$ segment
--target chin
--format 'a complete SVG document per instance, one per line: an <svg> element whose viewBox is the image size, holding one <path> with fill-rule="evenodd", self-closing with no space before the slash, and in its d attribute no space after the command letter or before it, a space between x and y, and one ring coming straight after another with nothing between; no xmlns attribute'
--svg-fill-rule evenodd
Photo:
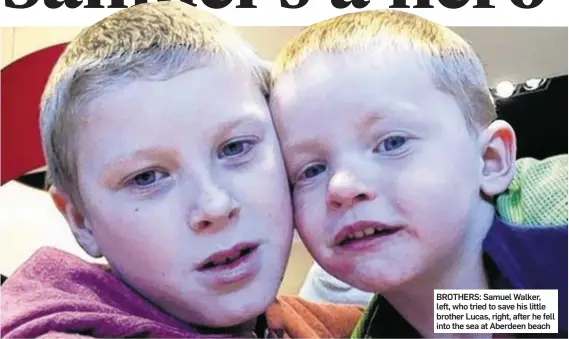
<svg viewBox="0 0 569 339"><path fill-rule="evenodd" d="M374 265L372 267L365 265L359 267L355 267L351 274L343 280L350 285L365 292L382 294L383 293L398 288L403 285L412 278L408 273L407 275L403 268L398 268L395 270L377 268L379 267Z"/></svg>
<svg viewBox="0 0 569 339"><path fill-rule="evenodd" d="M388 272L380 276L378 275L373 281L373 285L375 285L376 293L384 293L398 291L403 291L412 290L423 285L419 282L422 281L420 274L416 274L415 271L406 271L400 270L396 272Z"/></svg>
<svg viewBox="0 0 569 339"><path fill-rule="evenodd" d="M236 312L229 313L223 312L218 312L220 313L216 316L220 317L214 321L207 324L207 327L214 328L229 328L238 326L243 324L255 318L258 315L249 316L248 312L240 312L242 313ZM243 316L246 314L247 316Z"/></svg>
<svg viewBox="0 0 569 339"><path fill-rule="evenodd" d="M224 311L219 310L217 314L216 323L216 327L230 327L240 325L251 320L264 313L274 301L278 290L279 284L271 284L271 289L265 281L265 286L256 286L257 284L252 285L243 293L239 293L229 296L219 304ZM268 280L268 278L255 277L259 282Z"/></svg>
<svg viewBox="0 0 569 339"><path fill-rule="evenodd" d="M207 326L212 327L221 328L238 326L254 319L265 312L269 305L261 300L254 300L256 297L249 297L243 300L251 300L251 302L246 304L243 303L239 304L234 304L233 307L227 307L222 304L219 306L225 309L217 311L216 318Z"/></svg>

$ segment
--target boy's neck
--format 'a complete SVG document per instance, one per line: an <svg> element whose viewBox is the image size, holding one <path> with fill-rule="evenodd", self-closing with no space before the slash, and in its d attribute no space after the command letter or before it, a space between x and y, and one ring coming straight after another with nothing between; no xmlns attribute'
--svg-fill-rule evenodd
<svg viewBox="0 0 569 339"><path fill-rule="evenodd" d="M238 325L230 327L218 328L198 328L198 332L206 334L231 334L238 337L247 338L254 338L257 336L255 332L256 332L256 328L258 320L259 319L255 318L254 319Z"/></svg>
<svg viewBox="0 0 569 339"><path fill-rule="evenodd" d="M235 333L242 333L243 336L248 336L253 338L257 337L256 329L258 321L258 317L240 325L235 329Z"/></svg>
<svg viewBox="0 0 569 339"><path fill-rule="evenodd" d="M449 256L450 260L441 264L436 272L430 272L427 276L423 276L395 290L381 293L406 321L415 328L422 336L427 338L448 336L455 338L459 337L466 338L491 338L492 334L450 334L434 333L434 289L488 289L489 285L484 265L482 243L492 224L494 216L494 210L490 213L481 213L486 218L481 218L469 229L473 231L467 236L470 240L461 248L457 256Z"/></svg>
<svg viewBox="0 0 569 339"><path fill-rule="evenodd" d="M454 271L457 275L453 280L447 275L443 281L440 280L436 283L430 283L423 282L421 287L412 289L408 288L386 293L382 294L389 302L409 324L415 328L423 337L430 338L438 337L442 338L447 335L440 333L434 333L434 326L433 322L434 316L434 289L488 289L488 283L484 272L482 256L478 260L468 263L461 267L457 267ZM471 334L464 334L464 338L478 337ZM456 334L450 334L449 337L457 338Z"/></svg>

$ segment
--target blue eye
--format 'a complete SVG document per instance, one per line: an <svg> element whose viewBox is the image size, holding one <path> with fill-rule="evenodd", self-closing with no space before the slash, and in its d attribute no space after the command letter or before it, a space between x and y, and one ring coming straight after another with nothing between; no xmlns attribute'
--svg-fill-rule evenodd
<svg viewBox="0 0 569 339"><path fill-rule="evenodd" d="M250 140L240 140L236 141L233 141L226 144L218 151L218 158L222 159L223 158L230 158L239 156L247 154L251 150L254 145L254 142Z"/></svg>
<svg viewBox="0 0 569 339"><path fill-rule="evenodd" d="M390 136L385 139L378 145L374 151L381 153L382 152L391 152L396 150L403 146L408 140L406 137L402 136Z"/></svg>
<svg viewBox="0 0 569 339"><path fill-rule="evenodd" d="M327 167L323 164L315 164L304 169L301 174L299 180L308 179L310 179L326 171Z"/></svg>
<svg viewBox="0 0 569 339"><path fill-rule="evenodd" d="M134 177L130 180L133 184L139 187L146 187L150 186L154 184L158 181L163 179L169 176L167 173L154 170L146 171L139 174Z"/></svg>

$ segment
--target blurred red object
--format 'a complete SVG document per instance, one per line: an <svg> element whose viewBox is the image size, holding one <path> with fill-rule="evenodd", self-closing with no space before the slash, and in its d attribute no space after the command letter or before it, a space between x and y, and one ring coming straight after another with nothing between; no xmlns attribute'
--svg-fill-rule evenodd
<svg viewBox="0 0 569 339"><path fill-rule="evenodd" d="M39 112L41 96L52 69L68 43L64 43L42 49L27 55L15 61L1 70L0 87L0 167L0 185L15 179L28 172L45 166L39 127Z"/></svg>

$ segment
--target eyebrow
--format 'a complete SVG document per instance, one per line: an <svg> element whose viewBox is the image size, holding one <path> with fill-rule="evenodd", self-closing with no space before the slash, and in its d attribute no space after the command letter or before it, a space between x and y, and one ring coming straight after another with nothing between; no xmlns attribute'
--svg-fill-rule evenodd
<svg viewBox="0 0 569 339"><path fill-rule="evenodd" d="M378 111L374 110L369 112L362 117L355 125L357 130L364 130L376 124L385 118L385 115L381 113Z"/></svg>
<svg viewBox="0 0 569 339"><path fill-rule="evenodd" d="M167 162L172 164L178 161L179 157L178 151L162 147L150 147L148 148L140 149L132 153L124 155L103 165L103 169L100 179L101 177L103 183L109 183L114 175L115 175L119 172L121 167L126 166L130 163L138 160L138 158L143 158L140 160L151 160L155 161L157 160Z"/></svg>
<svg viewBox="0 0 569 339"><path fill-rule="evenodd" d="M222 135L243 125L249 125L264 124L266 121L262 119L255 117L241 117L243 118L238 118L233 120L221 123L219 127L218 128L219 134L221 134Z"/></svg>
<svg viewBox="0 0 569 339"><path fill-rule="evenodd" d="M367 127L377 123L385 119L388 115L399 114L410 114L416 112L417 110L415 106L407 103L394 103L380 102L376 105L378 108L370 110L357 123L356 127L359 129L363 129Z"/></svg>
<svg viewBox="0 0 569 339"><path fill-rule="evenodd" d="M309 138L292 143L283 143L283 151L286 153L294 154L303 152L307 152L322 148L321 142L316 138Z"/></svg>
<svg viewBox="0 0 569 339"><path fill-rule="evenodd" d="M375 105L377 108L368 110L366 114L356 122L356 128L359 130L366 130L378 123L387 118L388 114L382 112L390 112L406 114L412 113L417 111L416 107L412 105L403 103L394 103L380 102ZM312 150L321 149L323 144L316 138L308 138L292 143L283 142L282 147L284 154L294 154L298 152L309 152Z"/></svg>
<svg viewBox="0 0 569 339"><path fill-rule="evenodd" d="M244 117L236 118L236 119L221 123L216 129L215 133L212 136L215 143L222 142L226 139L231 136L232 132L233 131L239 128L248 126L254 129L256 133L263 134L266 132L267 121L259 117L255 116L246 116Z"/></svg>

